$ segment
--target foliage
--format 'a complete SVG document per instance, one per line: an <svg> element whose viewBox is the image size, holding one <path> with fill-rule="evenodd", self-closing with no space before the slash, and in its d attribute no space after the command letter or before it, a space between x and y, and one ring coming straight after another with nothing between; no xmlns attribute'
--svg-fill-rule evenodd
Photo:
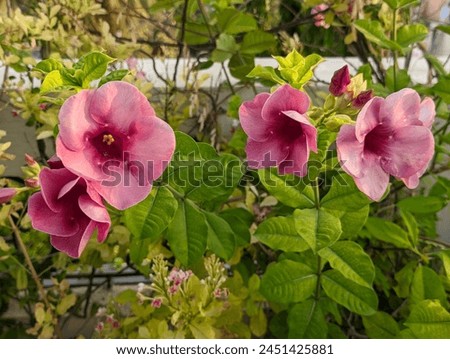
<svg viewBox="0 0 450 359"><path fill-rule="evenodd" d="M356 1L324 1L323 21L331 28L315 27L311 9L323 1L267 2L243 2L234 0L170 1L118 0L108 2L52 0L45 3L28 2L20 7L12 1L1 4L0 33L0 61L17 76L5 77L2 89L15 113L35 129L41 158L27 158L22 179L1 177L0 187L16 188L17 194L0 209L0 310L0 337L59 337L70 316L98 317L95 337L110 338L450 338L450 254L448 238L439 238L436 228L439 211L448 210L450 183L444 172L449 169L449 71L439 59L427 53L423 41L429 32L425 24L416 22L417 1ZM58 136L58 111L66 99L84 89L96 88L111 80L134 83L152 102L159 117L164 118L176 131L176 149L171 163L145 200L123 211L108 207L113 226L104 244L91 240L80 259L72 259L50 247L48 235L32 228L27 212L28 197L39 189L38 174L52 153L48 145ZM434 100L437 116L432 128L436 151L418 189L411 191L399 180L393 180L381 201L372 203L340 166L335 147L336 135L344 124L354 124L362 106L355 105L359 95L369 93L384 97L407 86ZM246 135L239 125L239 107L250 91L287 84L310 95L312 103L306 115L317 129L317 151L309 157L307 177L279 173L277 168L250 169L245 162ZM336 50L339 55L357 55L363 62L342 95L334 96L315 82L314 69ZM94 282L94 277L106 269L119 275L128 271L143 277L147 284L122 291L101 309L91 301L92 293L110 281ZM137 58L170 57L175 69L168 77L154 67L162 86L152 88L156 78L147 78ZM415 84L408 73L414 50L422 50L429 65L429 83ZM223 82L216 90L205 89L203 69L218 65ZM20 324L1 316L14 300L28 314L28 322ZM68 285L74 275L88 279L87 292L80 294ZM255 57L273 55L277 68L255 65ZM0 160L10 160L7 143L0 143ZM392 66L385 69L385 57L390 57ZM449 31L443 25L437 31Z"/></svg>

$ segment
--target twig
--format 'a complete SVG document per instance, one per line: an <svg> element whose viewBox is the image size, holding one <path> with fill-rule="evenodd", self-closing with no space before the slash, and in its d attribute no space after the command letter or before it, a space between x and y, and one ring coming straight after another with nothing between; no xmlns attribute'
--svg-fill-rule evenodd
<svg viewBox="0 0 450 359"><path fill-rule="evenodd" d="M35 268L24 243L22 239L19 231L10 214L8 218L20 249L24 256L26 263L30 270L32 278L35 283L39 293L45 305L52 313L52 317L56 317L52 307L49 301L45 290L42 284ZM55 330L57 337L62 338L61 330L60 330L58 321L56 319Z"/></svg>

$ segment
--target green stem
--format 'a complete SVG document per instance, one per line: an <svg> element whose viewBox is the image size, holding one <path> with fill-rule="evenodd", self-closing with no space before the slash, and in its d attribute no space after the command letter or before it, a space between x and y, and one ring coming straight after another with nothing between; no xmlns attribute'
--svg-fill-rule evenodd
<svg viewBox="0 0 450 359"><path fill-rule="evenodd" d="M394 91L397 91L397 82L398 62L398 55L397 50L393 50L393 57L394 61L393 68L393 77ZM391 40L395 43L397 42L397 19L398 9L394 9L393 12L393 23L391 36Z"/></svg>
<svg viewBox="0 0 450 359"><path fill-rule="evenodd" d="M314 192L314 196L316 210L320 208L320 199L319 186L317 177L314 181L313 186Z"/></svg>

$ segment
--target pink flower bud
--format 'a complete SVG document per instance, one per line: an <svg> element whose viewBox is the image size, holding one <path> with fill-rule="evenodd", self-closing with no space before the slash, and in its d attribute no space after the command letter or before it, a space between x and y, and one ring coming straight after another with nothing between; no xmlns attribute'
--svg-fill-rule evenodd
<svg viewBox="0 0 450 359"><path fill-rule="evenodd" d="M45 110L47 109L47 104L43 103L41 103L40 105L39 103L39 108L44 111Z"/></svg>
<svg viewBox="0 0 450 359"><path fill-rule="evenodd" d="M103 322L99 322L96 327L95 330L98 332L102 332L104 328L104 324Z"/></svg>
<svg viewBox="0 0 450 359"><path fill-rule="evenodd" d="M0 188L0 203L6 203L10 201L17 193L17 190L13 188Z"/></svg>
<svg viewBox="0 0 450 359"><path fill-rule="evenodd" d="M11 112L12 116L14 117L18 117L19 114L18 111L14 110L12 111Z"/></svg>
<svg viewBox="0 0 450 359"><path fill-rule="evenodd" d="M178 291L179 287L179 286L174 284L174 286L173 284L170 288L169 286L169 290L168 290L170 294L174 294Z"/></svg>
<svg viewBox="0 0 450 359"><path fill-rule="evenodd" d="M39 186L39 180L36 178L29 178L24 180L25 184L25 185L30 188L38 188Z"/></svg>
<svg viewBox="0 0 450 359"><path fill-rule="evenodd" d="M331 80L330 87L329 85L329 90L333 95L337 97L340 96L345 93L348 85L350 84L351 80L349 70L347 65L345 65L345 66L335 72Z"/></svg>
<svg viewBox="0 0 450 359"><path fill-rule="evenodd" d="M352 100L352 105L357 108L361 108L373 97L373 93L372 90L368 90L360 93L357 97Z"/></svg>
<svg viewBox="0 0 450 359"><path fill-rule="evenodd" d="M31 155L27 154L25 154L25 160L28 166L33 166L37 163Z"/></svg>
<svg viewBox="0 0 450 359"><path fill-rule="evenodd" d="M112 326L114 329L118 329L120 327L120 323L116 320L114 322L113 320Z"/></svg>
<svg viewBox="0 0 450 359"><path fill-rule="evenodd" d="M162 304L162 299L160 298L156 298L152 300L151 306L154 308L160 308Z"/></svg>

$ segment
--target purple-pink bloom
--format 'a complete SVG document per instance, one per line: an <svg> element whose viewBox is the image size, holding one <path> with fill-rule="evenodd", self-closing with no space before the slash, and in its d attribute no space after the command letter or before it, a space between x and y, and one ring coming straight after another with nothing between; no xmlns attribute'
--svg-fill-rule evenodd
<svg viewBox="0 0 450 359"><path fill-rule="evenodd" d="M390 95L385 99L378 97L373 98L363 107L356 120L356 125L343 125L337 139L337 147L338 157L343 169L353 177L358 188L373 200L377 201L381 199L388 186L390 175L402 180L408 188L414 188L418 186L420 177L425 171L434 153L434 139L430 128L435 118L435 105L429 97L421 102L418 93L411 89L404 89Z"/></svg>
<svg viewBox="0 0 450 359"><path fill-rule="evenodd" d="M325 22L325 16L323 12L327 11L329 7L329 6L325 4L320 4L316 6L311 10L311 14L314 15L314 25L317 27L322 27L326 29L327 29L331 26Z"/></svg>
<svg viewBox="0 0 450 359"><path fill-rule="evenodd" d="M133 85L123 82L111 81L96 90L83 90L68 99L63 105L59 113L60 131L56 143L57 153L66 168L90 182L92 186L105 200L118 209L125 209L143 200L150 193L153 181L161 175L171 159L175 148L175 136L170 126L156 116L155 112L145 96Z"/></svg>
<svg viewBox="0 0 450 359"><path fill-rule="evenodd" d="M271 94L267 93L258 94L252 101L243 102L239 110L239 115L242 127L248 137L246 149L249 168L261 168L277 166L281 174L291 173L301 176L307 175L307 166L310 150L317 152L317 130L310 122L305 114L309 107L310 102L308 96L303 92L293 88L289 85L283 85Z"/></svg>
<svg viewBox="0 0 450 359"><path fill-rule="evenodd" d="M346 65L334 72L329 88L330 93L337 97L338 96L340 96L346 92L347 88L351 81L350 73L348 67L348 65Z"/></svg>
<svg viewBox="0 0 450 359"><path fill-rule="evenodd" d="M10 201L17 193L17 190L13 188L0 188L0 204L6 203Z"/></svg>
<svg viewBox="0 0 450 359"><path fill-rule="evenodd" d="M102 199L91 187L87 181L66 169L54 159L51 163L54 168L43 168L38 178L41 185L41 191L30 196L28 213L33 227L38 230L50 234L51 238L51 244L57 249L75 258L79 257L86 246L94 231L97 230L98 241L102 242L106 239L111 223L108 212L102 203Z"/></svg>

